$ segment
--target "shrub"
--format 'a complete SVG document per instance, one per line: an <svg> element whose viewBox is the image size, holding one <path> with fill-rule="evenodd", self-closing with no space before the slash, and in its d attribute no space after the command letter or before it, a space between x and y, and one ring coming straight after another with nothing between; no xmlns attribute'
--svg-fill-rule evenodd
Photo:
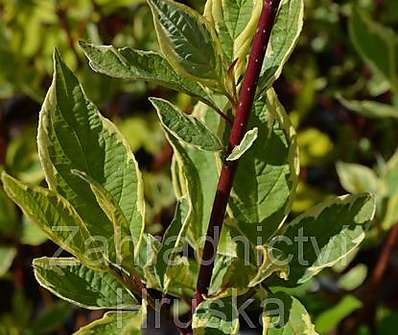
<svg viewBox="0 0 398 335"><path fill-rule="evenodd" d="M149 0L161 53L94 45L83 41L80 45L94 70L112 77L152 82L190 95L198 100L192 114L186 115L168 100L151 98L166 136L174 151L171 171L177 203L174 217L161 242L145 231L145 206L141 173L127 143L114 124L100 114L58 52L54 52L54 77L41 111L38 132L38 151L48 188L31 186L3 172L2 179L6 193L48 236L72 257L37 258L33 264L35 275L40 284L61 298L84 308L110 310L103 318L81 329L77 334L137 334L145 322L147 308L167 314L171 304L190 319L187 324L174 320L181 333L213 333L236 334L239 330L239 318L254 327L261 323L265 334L299 333L316 334L309 315L302 304L285 289L303 284L324 269L341 262L360 245L375 211L373 197L367 193L343 196L318 205L290 222L286 223L296 190L299 166L295 132L284 109L272 87L294 47L302 27L303 0L223 2L208 0L203 16L186 6L170 0ZM261 309L261 322L250 320L244 310L250 308Z"/></svg>

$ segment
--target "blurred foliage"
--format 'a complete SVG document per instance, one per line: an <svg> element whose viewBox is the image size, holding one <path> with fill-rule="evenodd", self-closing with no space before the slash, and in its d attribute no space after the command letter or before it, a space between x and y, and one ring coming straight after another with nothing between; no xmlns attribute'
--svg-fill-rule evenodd
<svg viewBox="0 0 398 335"><path fill-rule="evenodd" d="M52 70L51 55L55 46L61 51L67 61L73 68L78 69L90 97L96 102L104 103L109 101L117 88L118 84L103 76L86 76L90 71L88 66L84 63L81 51L77 48L77 42L82 39L119 45L130 45L137 47L150 48L154 40L150 29L144 29L151 21L147 8L143 5L143 1L124 1L56 0L8 0L1 3L0 44L0 97L6 98L19 93L24 93L40 103L44 97L45 87L49 81Z"/></svg>
<svg viewBox="0 0 398 335"><path fill-rule="evenodd" d="M62 328L63 325L72 312L70 306L64 302L53 303L39 313L36 318L32 320L35 311L34 311L32 302L27 299L22 290L17 290L14 294L12 301L12 306L10 311L0 316L0 335L29 334L27 335L51 334L58 329Z"/></svg>

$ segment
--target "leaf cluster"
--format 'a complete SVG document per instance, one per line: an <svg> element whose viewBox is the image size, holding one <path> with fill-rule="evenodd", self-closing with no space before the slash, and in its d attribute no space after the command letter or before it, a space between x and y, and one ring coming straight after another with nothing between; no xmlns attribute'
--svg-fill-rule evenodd
<svg viewBox="0 0 398 335"><path fill-rule="evenodd" d="M154 83L189 95L198 100L191 115L187 115L171 102L160 98L150 98L165 135L173 150L171 173L177 203L173 220L160 241L146 231L146 214L142 175L128 142L113 123L103 116L87 96L79 81L57 51L53 57L53 79L40 113L37 145L47 187L35 186L3 172L2 179L5 192L48 237L72 256L34 259L33 265L36 278L41 285L62 299L84 308L111 310L103 318L80 330L76 334L139 334L148 307L156 309L156 303L147 290L152 289L185 301L192 299L196 284L220 168L223 163L230 127L228 120L233 119L250 46L258 19L260 1L207 0L203 16L185 5L169 0L148 0L161 52L147 51L81 42L80 46L94 71L116 78ZM192 315L193 334L211 333L238 334L240 301L232 298L252 296L263 309L262 322L264 335L295 332L317 334L309 315L297 298L278 289L300 286L322 271L343 261L360 246L375 212L374 198L370 193L343 196L319 204L291 221L289 215L296 192L299 169L296 133L272 86L295 46L302 27L303 0L286 0L281 2L272 32L256 93L256 98L249 122L249 130L241 143L225 160L240 160L217 250L209 294ZM184 251L193 249L193 256Z"/></svg>

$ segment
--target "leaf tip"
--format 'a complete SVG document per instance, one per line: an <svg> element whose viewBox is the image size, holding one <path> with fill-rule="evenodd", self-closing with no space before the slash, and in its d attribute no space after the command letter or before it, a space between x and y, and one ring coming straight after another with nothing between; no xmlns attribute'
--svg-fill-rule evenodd
<svg viewBox="0 0 398 335"><path fill-rule="evenodd" d="M4 188L6 191L7 186L9 183L14 181L14 178L5 171L3 170L1 173L0 177Z"/></svg>
<svg viewBox="0 0 398 335"><path fill-rule="evenodd" d="M82 49L84 50L86 48L92 44L88 42L83 40L79 40L78 42L78 46Z"/></svg>
<svg viewBox="0 0 398 335"><path fill-rule="evenodd" d="M57 48L54 48L53 55L53 72L54 70L53 78L55 79L58 73L63 72L63 68L66 66L63 61L62 58L62 56L60 52Z"/></svg>
<svg viewBox="0 0 398 335"><path fill-rule="evenodd" d="M53 57L54 65L56 66L57 64L61 64L63 63L62 58L60 51L56 48L54 48L53 53Z"/></svg>
<svg viewBox="0 0 398 335"><path fill-rule="evenodd" d="M165 102L166 103L167 101L163 99L155 97L149 97L148 99L155 109L159 112L159 103Z"/></svg>

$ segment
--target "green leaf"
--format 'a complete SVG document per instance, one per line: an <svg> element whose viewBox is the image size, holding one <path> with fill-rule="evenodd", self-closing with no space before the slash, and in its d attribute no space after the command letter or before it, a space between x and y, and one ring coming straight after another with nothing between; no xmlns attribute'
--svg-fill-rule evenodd
<svg viewBox="0 0 398 335"><path fill-rule="evenodd" d="M0 278L7 273L12 264L17 252L17 250L13 247L0 246Z"/></svg>
<svg viewBox="0 0 398 335"><path fill-rule="evenodd" d="M40 285L44 287L60 298L83 308L94 309L130 308L138 305L137 299L128 291L124 287L111 273L104 271L94 271L85 266L75 258L50 258L44 257L33 260L33 265L35 276Z"/></svg>
<svg viewBox="0 0 398 335"><path fill-rule="evenodd" d="M66 323L71 316L72 312L71 306L64 302L58 302L48 306L44 311L40 313L36 319L32 322L27 331L27 333L40 334L48 334L56 331Z"/></svg>
<svg viewBox="0 0 398 335"><path fill-rule="evenodd" d="M208 225L210 220L211 211L213 204L216 192L219 173L219 158L216 153L206 152L187 147L186 152L193 166L184 165L184 169L189 169L193 168L197 171L195 175L197 185L187 187L194 206L193 210L197 215L197 219L196 223L191 225L189 231L190 235L189 236L193 245L198 247L198 249L200 255L200 250L204 244ZM197 207L199 200L201 208ZM192 172L189 173L194 176Z"/></svg>
<svg viewBox="0 0 398 335"><path fill-rule="evenodd" d="M78 176L89 184L100 206L109 219L113 223L114 231L114 239L116 255L118 263L117 264L123 267L131 273L133 272L134 258L134 247L130 233L128 221L115 199L98 183L82 171L72 170L72 173Z"/></svg>
<svg viewBox="0 0 398 335"><path fill-rule="evenodd" d="M8 235L13 234L16 230L18 226L18 221L16 207L10 199L6 195L2 188L0 188L0 233L7 236Z"/></svg>
<svg viewBox="0 0 398 335"><path fill-rule="evenodd" d="M117 312L107 312L102 319L93 322L73 334L75 335L141 335L142 313L139 311L119 311Z"/></svg>
<svg viewBox="0 0 398 335"><path fill-rule="evenodd" d="M241 235L233 219L229 219L224 222L221 232L220 240L218 245L214 268L212 272L211 284L209 290L209 295L213 297L222 296L228 292L233 294L235 293L240 295L246 293L248 289L250 281L254 278L259 270L257 268L258 259L254 249L248 239Z"/></svg>
<svg viewBox="0 0 398 335"><path fill-rule="evenodd" d="M46 180L51 190L57 191L69 201L79 214L85 223L91 235L104 239L106 250L102 250L112 261L116 261L113 228L112 224L98 203L94 193L86 182L72 173L73 169L81 171L101 185L118 204L129 224L130 233L134 242L135 252L138 252L144 228L144 207L142 179L137 164L126 141L113 124L108 120L101 116L98 110L87 98L76 77L62 61L59 55L55 51L54 58L54 78L43 105L40 115L38 135L38 146L40 159L45 172Z"/></svg>
<svg viewBox="0 0 398 335"><path fill-rule="evenodd" d="M269 296L263 303L264 307L264 310L262 318L263 326L263 335L281 335L294 334L317 335L313 324L312 324L310 316L303 305L295 298L284 293L280 292Z"/></svg>
<svg viewBox="0 0 398 335"><path fill-rule="evenodd" d="M220 151L223 147L219 139L198 119L192 116L186 115L169 102L163 99L154 98L150 98L151 102L156 109L160 120L163 126L176 137L181 140L200 149L207 151Z"/></svg>
<svg viewBox="0 0 398 335"><path fill-rule="evenodd" d="M190 259L184 256L180 256L176 255L173 259L167 268L164 279L164 286L168 294L180 297L183 297L187 299L191 299L195 292L199 270L198 264L196 260Z"/></svg>
<svg viewBox="0 0 398 335"><path fill-rule="evenodd" d="M38 246L48 240L47 236L40 228L37 224L35 224L29 220L26 216L22 216L22 229L20 241L23 244L34 246Z"/></svg>
<svg viewBox="0 0 398 335"><path fill-rule="evenodd" d="M262 262L255 277L250 280L249 287L253 287L259 284L274 273L276 273L281 278L287 280L289 273L289 265L286 260L286 256L281 250L263 245L255 247L261 252Z"/></svg>
<svg viewBox="0 0 398 335"><path fill-rule="evenodd" d="M173 147L174 153L172 168L173 182L175 191L179 196L188 195L194 205L190 220L195 223L189 225L188 234L189 241L196 251L199 257L204 243L217 186L221 161L218 153L199 150L178 141L172 136L168 136L169 141ZM220 116L212 111L209 107L200 102L194 107L192 115L201 120L215 133L219 133L219 128L225 127L225 123L221 121ZM217 101L222 105L225 104L226 99L223 97Z"/></svg>
<svg viewBox="0 0 398 335"><path fill-rule="evenodd" d="M283 0L280 5L279 10L274 23L271 34L258 85L258 92L262 93L271 86L280 76L284 65L287 61L295 47L302 29L304 12L304 0Z"/></svg>
<svg viewBox="0 0 398 335"><path fill-rule="evenodd" d="M169 289L171 290L170 294L176 294L180 296L186 293L187 283L189 292L192 295L196 282L196 274L192 275L189 266L189 261L184 257L180 257L179 254L181 252L186 241L186 236L191 217L192 210L192 203L187 195L178 199L173 219L163 236L162 243L157 248L145 269L146 273L146 277L152 277L148 284L147 282L147 287L159 289L164 293L169 293ZM192 281L192 285L188 284ZM181 281L181 276L184 279ZM186 296L190 296L188 293Z"/></svg>
<svg viewBox="0 0 398 335"><path fill-rule="evenodd" d="M256 140L258 136L258 128L256 127L246 132L240 144L234 148L233 149L231 153L226 159L228 161L232 161L237 160L247 151L251 148L253 144Z"/></svg>
<svg viewBox="0 0 398 335"><path fill-rule="evenodd" d="M89 43L80 41L79 44L86 56L89 60L89 64L94 71L116 78L132 80L143 80L155 83L160 85L177 91L181 91L198 98L207 104L214 106L214 103L208 93L195 81L184 76L182 78L159 53L148 51L135 50L130 48L123 48L117 49L111 46L99 46Z"/></svg>
<svg viewBox="0 0 398 335"><path fill-rule="evenodd" d="M366 280L368 271L367 266L364 264L358 264L340 277L338 281L338 286L343 289L349 291L353 290L359 287Z"/></svg>
<svg viewBox="0 0 398 335"><path fill-rule="evenodd" d="M215 27L224 53L229 64L237 60L235 75L239 77L244 68L246 57L251 44L252 39L254 35L257 23L261 13L262 1L244 0L237 1L235 0L207 0L205 7L204 15Z"/></svg>
<svg viewBox="0 0 398 335"><path fill-rule="evenodd" d="M369 118L398 118L398 108L393 106L381 103L374 101L365 101L349 100L345 99L340 95L338 95L337 98L342 105L348 109L362 116Z"/></svg>
<svg viewBox="0 0 398 335"><path fill-rule="evenodd" d="M340 182L345 190L351 193L360 193L365 192L376 193L379 185L379 181L377 176L373 170L365 166L357 164L349 163L339 162L336 164L336 168L340 181Z"/></svg>
<svg viewBox="0 0 398 335"><path fill-rule="evenodd" d="M360 251L360 249L353 249L353 250L340 260L340 261L333 265L332 270L337 273L342 274L346 269L350 267L350 265L352 262L357 256ZM377 202L376 204L376 210L377 208Z"/></svg>
<svg viewBox="0 0 398 335"><path fill-rule="evenodd" d="M38 184L43 180L44 176L40 164L37 152L36 142L31 140L36 137L36 129L28 128L15 137L11 139L7 147L6 159L5 164L7 166L7 170L12 171L13 175L17 177L18 179L31 184Z"/></svg>
<svg viewBox="0 0 398 335"><path fill-rule="evenodd" d="M356 6L353 7L349 22L349 32L351 40L360 55L366 63L375 73L384 77L390 84L392 88L396 91L398 90L398 58L397 54L398 50L398 39L394 31L372 20L369 15L362 11Z"/></svg>
<svg viewBox="0 0 398 335"><path fill-rule="evenodd" d="M161 244L157 238L152 235L148 233L144 233L143 238L141 251L139 255L141 258L140 264L148 264L149 260L151 260L154 255L156 255L159 249Z"/></svg>
<svg viewBox="0 0 398 335"><path fill-rule="evenodd" d="M221 160L220 153L206 152L187 146L183 146L191 164L185 165L190 169L193 167L195 171L195 187L190 186L186 187L190 194L193 194L196 201L194 201L194 211L198 213L196 224L190 227L188 236L192 245L196 250L200 257L205 239L215 196L219 177L219 171L221 164ZM220 116L212 111L209 107L200 102L193 109L192 115L201 120L220 138L224 138L227 126ZM228 104L227 99L223 96L216 96L217 103L221 106ZM197 205L200 201L201 209L199 209Z"/></svg>
<svg viewBox="0 0 398 335"><path fill-rule="evenodd" d="M256 102L249 123L249 128L258 127L258 138L240 162L237 170L229 205L240 230L253 244L258 245L264 244L284 220L290 208L291 202L294 196L297 183L297 178L299 171L296 135L284 110L273 91L269 90L266 96Z"/></svg>
<svg viewBox="0 0 398 335"><path fill-rule="evenodd" d="M227 0L215 1L213 0L208 0L206 3L204 13L205 18L214 24L224 52L230 64L236 58L236 49L240 46L235 44L238 37L244 30L248 24L252 16L256 14L258 22L258 11L254 11L254 0L248 0L237 1Z"/></svg>
<svg viewBox="0 0 398 335"><path fill-rule="evenodd" d="M166 285L164 278L169 268L171 268L174 262L174 259L182 249L189 221L188 220L192 210L192 206L188 199L185 197L178 200L173 220L164 234L161 246L157 255L155 268L161 284L165 293L167 293L168 283Z"/></svg>
<svg viewBox="0 0 398 335"><path fill-rule="evenodd" d="M386 201L386 207L382 223L382 227L386 230L390 229L397 222L398 218L398 194L397 190L398 182L398 151L393 154L393 155L389 160L386 165L384 171L382 171L381 178L382 184L381 189L378 195L384 197Z"/></svg>
<svg viewBox="0 0 398 335"><path fill-rule="evenodd" d="M398 217L398 194L386 199L386 207L384 215L382 219L382 223L381 225L384 230L387 231L394 225L397 223Z"/></svg>
<svg viewBox="0 0 398 335"><path fill-rule="evenodd" d="M336 328L342 320L348 316L353 312L358 309L362 307L362 302L352 295L347 295L337 304L331 308L324 312L320 314L316 320L316 328L319 333L324 334L328 334Z"/></svg>
<svg viewBox="0 0 398 335"><path fill-rule="evenodd" d="M239 331L239 313L236 305L230 297L220 299L212 299L206 300L200 304L196 309L193 316L192 322L193 334L197 335L214 334L221 334L236 335Z"/></svg>
<svg viewBox="0 0 398 335"><path fill-rule="evenodd" d="M2 177L4 188L10 198L20 206L26 216L40 227L48 236L51 240L73 255L77 258L93 267L103 267L104 263L103 255L99 251L97 241L90 235L83 221L72 206L61 196L56 193L40 187L26 185L20 182L3 172Z"/></svg>
<svg viewBox="0 0 398 335"><path fill-rule="evenodd" d="M190 78L198 80L211 87L217 90L223 90L219 83L222 82L223 74L222 53L216 33L209 23L200 15L197 12L186 6L170 0L147 0L152 12L160 47L162 52L169 62L177 72Z"/></svg>
<svg viewBox="0 0 398 335"><path fill-rule="evenodd" d="M209 220L210 212L216 189L217 183L217 169L215 155L213 152L206 152L185 146L172 135L166 133L166 137L173 148L175 164L174 162L173 181L178 197L186 196L191 203L192 209L189 216L188 235L191 243L200 255Z"/></svg>
<svg viewBox="0 0 398 335"><path fill-rule="evenodd" d="M334 265L359 246L365 237L365 233L375 213L375 202L373 196L369 194L359 194L339 197L316 206L309 211L299 216L288 225L282 235L277 235L272 242L272 246L281 250L291 259L289 263L290 269L289 280L281 282L281 286L296 286L303 283L324 269Z"/></svg>
<svg viewBox="0 0 398 335"><path fill-rule="evenodd" d="M17 318L17 324L19 329L27 327L29 323L33 316L34 310L33 305L33 301L28 299L24 292L23 288L16 288L12 295L10 312L11 312L13 316Z"/></svg>
<svg viewBox="0 0 398 335"><path fill-rule="evenodd" d="M398 195L398 151L396 151L388 161L381 175L381 179L383 183L383 191L382 195L388 197L392 197Z"/></svg>

